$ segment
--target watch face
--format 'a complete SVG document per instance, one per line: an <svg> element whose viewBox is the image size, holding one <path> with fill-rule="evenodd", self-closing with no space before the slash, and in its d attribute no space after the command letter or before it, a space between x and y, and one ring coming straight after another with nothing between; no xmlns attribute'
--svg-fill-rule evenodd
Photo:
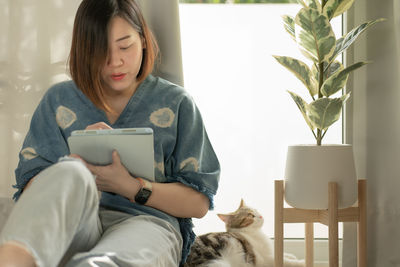
<svg viewBox="0 0 400 267"><path fill-rule="evenodd" d="M135 202L139 203L140 204L145 204L149 198L152 192L152 191L146 188L142 188L137 194L135 197Z"/></svg>

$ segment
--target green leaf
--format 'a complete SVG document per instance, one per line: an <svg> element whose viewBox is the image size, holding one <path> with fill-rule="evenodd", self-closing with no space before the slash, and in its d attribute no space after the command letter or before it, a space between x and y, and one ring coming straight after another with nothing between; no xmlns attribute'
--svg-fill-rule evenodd
<svg viewBox="0 0 400 267"><path fill-rule="evenodd" d="M343 103L344 105L346 101L350 98L351 92L348 92L348 93L342 96L341 99Z"/></svg>
<svg viewBox="0 0 400 267"><path fill-rule="evenodd" d="M282 16L284 22L284 26L285 30L289 33L294 40L296 39L295 34L295 24L294 19L293 17L288 15L283 15L285 16Z"/></svg>
<svg viewBox="0 0 400 267"><path fill-rule="evenodd" d="M321 11L322 11L322 8L320 3L319 0L305 0L306 3L309 8L315 9Z"/></svg>
<svg viewBox="0 0 400 267"><path fill-rule="evenodd" d="M333 17L335 17L343 13L349 9L351 7L355 0L328 0L324 7L324 13L325 11L330 21Z"/></svg>
<svg viewBox="0 0 400 267"><path fill-rule="evenodd" d="M342 14L349 9L353 4L355 0L343 0L341 1L339 0L339 5L335 11L335 12L333 16L334 17L338 16Z"/></svg>
<svg viewBox="0 0 400 267"><path fill-rule="evenodd" d="M298 0L297 2L303 6L305 9L307 6L306 2L303 1L305 0Z"/></svg>
<svg viewBox="0 0 400 267"><path fill-rule="evenodd" d="M298 3L302 5L305 8L311 8L316 9L321 11L322 9L321 5L319 1L320 0L298 0Z"/></svg>
<svg viewBox="0 0 400 267"><path fill-rule="evenodd" d="M311 70L312 75L316 81L319 81L319 72L318 68L316 64L313 64Z"/></svg>
<svg viewBox="0 0 400 267"><path fill-rule="evenodd" d="M301 112L307 124L310 128L312 130L314 130L315 127L313 125L307 115L308 111L308 104L298 95L290 91L287 92L289 93L296 104Z"/></svg>
<svg viewBox="0 0 400 267"><path fill-rule="evenodd" d="M319 63L330 59L335 50L336 39L328 18L317 10L309 8L303 8L297 14L295 19L296 27L300 28L295 30L296 34L297 43L300 44L302 53L315 62Z"/></svg>
<svg viewBox="0 0 400 267"><path fill-rule="evenodd" d="M378 22L386 20L381 18L381 19L372 20L364 23L353 29L344 36L337 40L336 45L335 51L329 61L330 62L333 60L340 54L344 51L357 39L359 35L365 31L368 28Z"/></svg>
<svg viewBox="0 0 400 267"><path fill-rule="evenodd" d="M335 61L328 65L328 63L324 62L324 81L332 75L339 70L345 69L344 68L344 66L339 61ZM316 81L319 81L319 71L316 65L314 63L311 69L311 71L313 76Z"/></svg>
<svg viewBox="0 0 400 267"><path fill-rule="evenodd" d="M358 62L342 70L335 73L327 79L324 83L321 88L321 92L324 96L328 97L333 94L342 89L346 85L348 77L350 72L355 70L361 67L366 64L368 63L366 62Z"/></svg>
<svg viewBox="0 0 400 267"><path fill-rule="evenodd" d="M338 61L334 61L328 67L328 63L324 68L324 75L325 79L324 80L328 79L331 76L338 71L345 69L342 63ZM328 68L326 68L327 66Z"/></svg>
<svg viewBox="0 0 400 267"><path fill-rule="evenodd" d="M339 119L344 101L348 98L348 94L344 96L339 98L321 98L313 102L308 105L308 110L309 112L308 117L314 127L322 130L326 130L330 126Z"/></svg>
<svg viewBox="0 0 400 267"><path fill-rule="evenodd" d="M328 17L330 21L331 18L332 20L333 15L339 4L339 1L341 0L328 0L325 5L324 7L324 11Z"/></svg>
<svg viewBox="0 0 400 267"><path fill-rule="evenodd" d="M317 84L316 80L312 76L310 68L303 62L294 58L289 57L285 56L274 56L274 57L279 63L285 67L295 75L306 87L309 91L310 95L313 96L317 94L318 92Z"/></svg>

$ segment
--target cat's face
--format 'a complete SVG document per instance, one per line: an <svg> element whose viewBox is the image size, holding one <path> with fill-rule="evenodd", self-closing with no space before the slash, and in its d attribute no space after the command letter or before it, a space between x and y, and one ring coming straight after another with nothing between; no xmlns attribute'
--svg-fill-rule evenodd
<svg viewBox="0 0 400 267"><path fill-rule="evenodd" d="M226 214L217 214L220 219L225 223L227 229L239 229L247 227L250 228L260 228L263 224L264 220L262 216L258 212L258 211L245 205L242 199L239 208L234 212Z"/></svg>

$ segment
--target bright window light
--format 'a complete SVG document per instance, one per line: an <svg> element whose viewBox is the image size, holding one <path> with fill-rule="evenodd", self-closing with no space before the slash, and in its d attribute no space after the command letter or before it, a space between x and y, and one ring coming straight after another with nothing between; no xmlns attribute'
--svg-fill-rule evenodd
<svg viewBox="0 0 400 267"><path fill-rule="evenodd" d="M284 178L287 145L296 144L315 144L314 138L297 107L287 92L291 90L311 101L306 90L300 82L274 59L271 55L282 55L295 57L307 61L301 54L296 44L284 30L281 16L287 14L294 16L301 7L296 4L180 4L181 30L185 87L194 98L202 113L209 136L221 163L221 177L219 190L215 198L215 210L210 212L202 219L194 221L196 234L224 230L224 225L215 214L237 210L241 197L251 206L259 210L265 219L264 232L273 237L274 207L274 180ZM340 120L330 128L322 142L326 143L342 143L342 124ZM285 237L304 238L304 224L285 224ZM328 237L328 228L315 223L315 237ZM341 17L333 21L336 36L341 36Z"/></svg>

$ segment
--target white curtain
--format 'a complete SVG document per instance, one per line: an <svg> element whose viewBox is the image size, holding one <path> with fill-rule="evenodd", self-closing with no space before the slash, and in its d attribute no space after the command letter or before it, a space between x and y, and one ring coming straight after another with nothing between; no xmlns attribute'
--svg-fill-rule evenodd
<svg viewBox="0 0 400 267"><path fill-rule="evenodd" d="M378 18L386 18L387 20L374 26L361 37L347 55L347 64L363 60L373 61L368 65L355 72L347 88L352 91L352 97L346 113L346 142L354 144L354 148L358 177L367 179L368 187L367 197L368 223L368 267L383 267L400 266L400 230L399 226L400 218L400 108L399 102L400 98L400 0L394 0L378 1L374 0L358 0L347 15L348 30L366 21ZM343 267L356 267L356 225L348 223L344 226L343 261Z"/></svg>
<svg viewBox="0 0 400 267"><path fill-rule="evenodd" d="M162 77L170 81L183 86L183 74L182 63L181 44L178 0L138 0L141 4L143 12L151 29L152 29L155 34L161 50L161 65L159 65L155 71L155 75Z"/></svg>
<svg viewBox="0 0 400 267"><path fill-rule="evenodd" d="M53 83L68 79L66 68L66 62L69 52L74 16L81 0L0 0L0 197L11 197L14 191L10 185L15 184L14 171L18 162L18 154L28 127L33 112L43 94ZM157 74L174 82L183 85L183 81L179 25L178 0L139 0L148 22L152 27L159 42L162 56L161 63L156 70Z"/></svg>

